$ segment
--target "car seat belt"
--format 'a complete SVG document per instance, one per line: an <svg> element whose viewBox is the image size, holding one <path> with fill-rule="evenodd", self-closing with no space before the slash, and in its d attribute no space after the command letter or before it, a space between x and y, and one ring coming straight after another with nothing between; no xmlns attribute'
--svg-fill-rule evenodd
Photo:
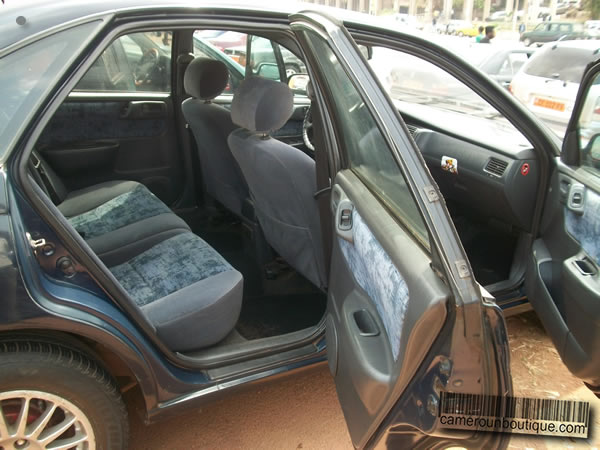
<svg viewBox="0 0 600 450"><path fill-rule="evenodd" d="M34 169L37 173L43 184L43 186L54 204L57 205L62 202L53 186L52 182L45 171L43 163L40 157L33 151L30 157L30 161Z"/></svg>

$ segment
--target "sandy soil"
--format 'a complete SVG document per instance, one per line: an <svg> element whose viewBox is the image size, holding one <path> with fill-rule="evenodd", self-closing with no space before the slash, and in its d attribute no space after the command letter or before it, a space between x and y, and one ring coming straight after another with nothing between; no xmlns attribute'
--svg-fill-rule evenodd
<svg viewBox="0 0 600 450"><path fill-rule="evenodd" d="M326 366L309 372L251 389L212 404L204 409L191 411L178 417L145 427L136 414L131 414L131 449L352 449L351 443L336 395L335 388ZM534 313L526 313L507 320L512 357L511 362L515 395L519 396L584 400L592 402L592 409L600 412L600 401L577 379L573 377L562 363L554 347ZM513 436L509 448L589 448L600 447L600 413L593 417L592 434L586 441L550 438L535 438L528 436Z"/></svg>

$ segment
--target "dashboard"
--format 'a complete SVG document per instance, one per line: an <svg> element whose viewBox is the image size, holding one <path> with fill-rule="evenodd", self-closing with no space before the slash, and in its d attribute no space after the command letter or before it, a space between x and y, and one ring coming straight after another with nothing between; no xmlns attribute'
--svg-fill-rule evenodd
<svg viewBox="0 0 600 450"><path fill-rule="evenodd" d="M518 146L511 149L506 147L506 142L498 143L500 150L494 150L486 146L480 145L440 132L409 123L408 127L441 191L445 198L470 209L484 217L492 217L525 231L531 229L535 201L540 175L536 155L531 147Z"/></svg>

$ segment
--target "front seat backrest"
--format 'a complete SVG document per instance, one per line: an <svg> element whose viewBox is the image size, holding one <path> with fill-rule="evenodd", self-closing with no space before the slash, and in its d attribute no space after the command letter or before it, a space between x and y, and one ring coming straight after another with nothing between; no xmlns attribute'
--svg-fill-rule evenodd
<svg viewBox="0 0 600 450"><path fill-rule="evenodd" d="M222 106L211 103L211 100L220 95L227 85L229 77L228 69L223 62L206 58L195 58L187 67L184 77L184 89L191 97L182 102L182 111L194 135L198 150L202 173L207 193L236 215L241 217L242 203L248 196L247 186L227 145L227 137L236 127L232 122L230 112Z"/></svg>
<svg viewBox="0 0 600 450"><path fill-rule="evenodd" d="M326 280L318 209L314 195L316 191L315 161L300 150L270 137L268 133L281 128L291 117L293 110L293 95L288 85L259 77L252 77L243 81L234 95L231 112L234 123L242 127L231 133L228 140L230 148L248 184L258 219L267 241L284 260L318 287L326 288Z"/></svg>

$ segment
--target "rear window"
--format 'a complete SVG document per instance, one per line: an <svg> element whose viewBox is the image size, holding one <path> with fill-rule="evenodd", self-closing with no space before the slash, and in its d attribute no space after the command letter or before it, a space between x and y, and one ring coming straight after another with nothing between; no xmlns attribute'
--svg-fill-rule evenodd
<svg viewBox="0 0 600 450"><path fill-rule="evenodd" d="M587 65L597 57L596 52L589 49L582 49L563 47L550 47L550 48L533 57L527 66L525 67L524 72L529 75L547 78L553 78L569 82L580 83Z"/></svg>

